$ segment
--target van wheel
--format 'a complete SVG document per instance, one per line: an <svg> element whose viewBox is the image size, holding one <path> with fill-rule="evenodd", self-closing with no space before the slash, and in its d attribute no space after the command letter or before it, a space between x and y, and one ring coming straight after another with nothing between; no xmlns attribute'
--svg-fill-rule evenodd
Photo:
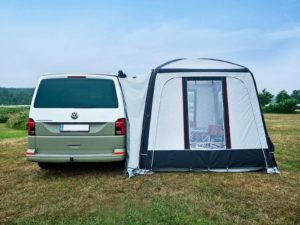
<svg viewBox="0 0 300 225"><path fill-rule="evenodd" d="M46 163L38 162L39 167L42 169L50 169L54 167L54 165L50 163Z"/></svg>

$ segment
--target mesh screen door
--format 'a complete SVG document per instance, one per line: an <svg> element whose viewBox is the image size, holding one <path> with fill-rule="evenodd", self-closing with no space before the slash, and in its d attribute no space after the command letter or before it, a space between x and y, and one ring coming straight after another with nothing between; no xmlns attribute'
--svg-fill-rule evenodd
<svg viewBox="0 0 300 225"><path fill-rule="evenodd" d="M185 122L189 124L186 127L188 131L188 139L189 143L187 147L192 150L211 149L226 149L224 114L224 108L223 79L200 79L190 78L185 81L187 108L186 116L188 117Z"/></svg>

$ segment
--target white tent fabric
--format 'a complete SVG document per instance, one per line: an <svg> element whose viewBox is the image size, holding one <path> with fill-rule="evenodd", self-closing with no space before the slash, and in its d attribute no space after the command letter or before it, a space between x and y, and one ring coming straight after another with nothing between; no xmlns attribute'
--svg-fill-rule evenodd
<svg viewBox="0 0 300 225"><path fill-rule="evenodd" d="M245 77L245 74L240 75L236 74L235 77L230 76L227 80L228 90L228 101L229 107L230 121L232 148L242 149L245 148L267 148L266 136L263 125L262 119L254 85L250 75Z"/></svg>
<svg viewBox="0 0 300 225"><path fill-rule="evenodd" d="M139 169L139 158L141 138L142 130L142 126L144 113L145 101L147 93L149 78L151 77L143 75L145 76L132 77L128 77L125 79L120 79L120 83L122 88L123 93L125 102L125 106L127 117L127 160L126 164L127 170L129 175L132 176L134 171Z"/></svg>
<svg viewBox="0 0 300 225"><path fill-rule="evenodd" d="M228 127L230 138L230 149L246 150L249 149L261 149L263 153L267 168L270 160L265 155L264 149L268 149L267 137L263 119L261 113L254 80L250 71L243 71L247 68L238 65L217 60L203 59L195 59L191 60L183 59L161 66L156 72L156 77L153 92L153 97L151 111L151 116L147 149L153 152L152 161L156 151L181 150L185 150L185 142L186 136L185 132L184 101L184 91L183 84L186 79L192 80L187 82L189 94L187 98L190 102L188 103L189 117L188 126L195 125L197 129L190 127L188 138L192 139L191 135L199 133L201 129L213 127L220 127L218 129L224 133L224 119L228 119ZM127 140L127 171L129 176L146 173L145 169L140 169L140 156L146 153L141 153L141 142L144 119L145 104L148 90L150 76L133 77L121 78L120 81L124 96L128 121L127 126L128 131ZM221 143L225 138L218 136L219 142L214 142L214 147L206 147L206 150L226 150L226 145ZM219 88L226 89L226 99L228 110L228 118L224 118L223 106L224 102L220 93L224 92ZM216 77L221 79L225 79L226 86L218 86L218 80L212 81ZM195 148L198 150L204 149L199 141L193 148L191 142L191 149ZM222 124L223 128L216 125L217 123ZM235 168L231 171L242 171ZM197 124L193 121L193 117L197 120ZM195 106L202 110L198 112ZM213 115L218 112L220 115ZM199 113L202 113L199 118Z"/></svg>
<svg viewBox="0 0 300 225"><path fill-rule="evenodd" d="M153 149L157 148L162 149L162 146L158 146L158 139L162 138L166 140L171 140L166 138L170 131L172 133L172 144L183 138L182 129L183 119L182 112L182 108L177 107L177 112L173 105L177 103L182 105L182 94L181 77L214 77L219 76L229 78L228 86L229 98L229 113L233 119L229 120L232 139L232 145L236 148L244 149L254 147L263 148L267 147L266 136L264 131L262 119L252 78L250 74L245 75L245 73L211 73L195 72L186 74L178 73L166 73L156 78L156 85L154 91L153 103L151 116L149 143L149 148ZM172 120L173 124L177 123L174 129L178 132L174 137L174 131L168 130L167 121ZM166 128L159 132L163 135L158 135L157 130L157 126ZM183 149L179 147L183 145L180 141L176 148ZM168 149L174 149L168 145ZM165 111L162 107L168 108ZM171 89L174 91L167 91Z"/></svg>

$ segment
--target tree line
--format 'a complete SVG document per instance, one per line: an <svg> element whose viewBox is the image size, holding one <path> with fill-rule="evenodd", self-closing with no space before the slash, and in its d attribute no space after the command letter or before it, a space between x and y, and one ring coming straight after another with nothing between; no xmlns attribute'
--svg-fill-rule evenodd
<svg viewBox="0 0 300 225"><path fill-rule="evenodd" d="M34 88L8 88L0 87L0 105L30 105L34 90Z"/></svg>
<svg viewBox="0 0 300 225"><path fill-rule="evenodd" d="M300 90L295 90L290 94L286 93L288 92L284 90L281 91L275 96L271 93L265 89L264 88L260 94L259 92L259 100L264 112L269 113L291 113L295 112L296 106L298 104L300 104Z"/></svg>

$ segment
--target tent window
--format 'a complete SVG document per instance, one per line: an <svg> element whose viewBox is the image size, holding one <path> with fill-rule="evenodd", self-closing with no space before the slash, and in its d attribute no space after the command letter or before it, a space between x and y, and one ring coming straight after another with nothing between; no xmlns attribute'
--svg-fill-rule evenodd
<svg viewBox="0 0 300 225"><path fill-rule="evenodd" d="M224 124L223 89L222 80L218 79L208 80L196 80L188 79L186 84L187 92L188 123L189 137L189 149L193 150L210 149L226 149L225 132Z"/></svg>
<svg viewBox="0 0 300 225"><path fill-rule="evenodd" d="M189 109L188 111L189 123L195 123L196 119L196 106L195 108L196 102L196 90L188 90L188 105Z"/></svg>

